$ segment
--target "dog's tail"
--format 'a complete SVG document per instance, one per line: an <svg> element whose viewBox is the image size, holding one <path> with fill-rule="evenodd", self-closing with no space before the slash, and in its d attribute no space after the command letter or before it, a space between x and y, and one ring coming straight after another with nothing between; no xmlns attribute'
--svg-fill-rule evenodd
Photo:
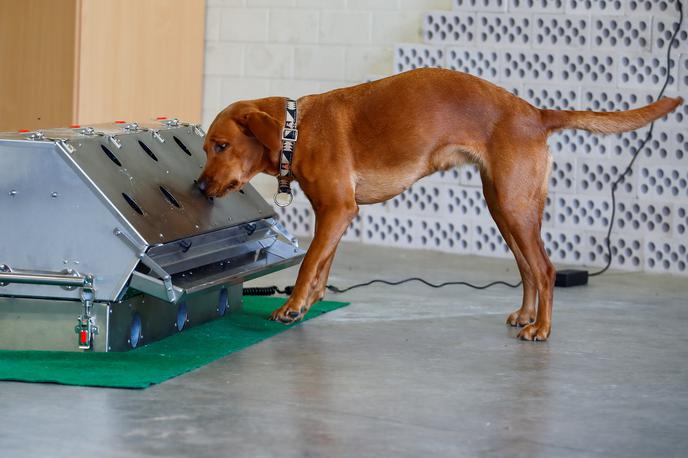
<svg viewBox="0 0 688 458"><path fill-rule="evenodd" d="M567 128L588 130L588 131L606 134L625 132L637 129L669 113L684 102L680 96L675 98L665 97L655 102L640 108L625 111L611 112L578 111L566 110L540 110L544 126L551 132Z"/></svg>

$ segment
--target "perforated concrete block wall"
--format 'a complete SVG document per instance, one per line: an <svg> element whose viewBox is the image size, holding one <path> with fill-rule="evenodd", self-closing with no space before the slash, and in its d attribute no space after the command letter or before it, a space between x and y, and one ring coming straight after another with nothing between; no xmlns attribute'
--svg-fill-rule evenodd
<svg viewBox="0 0 688 458"><path fill-rule="evenodd" d="M430 11L424 20L425 44L402 44L397 47L395 72L431 65L467 72L494 82L541 108L610 111L629 109L652 102L669 74L668 95L686 95L688 87L688 26L683 25L673 52L673 64L666 65L666 51L678 17L674 0L617 1L613 0L453 0L453 11ZM688 107L684 106L656 123L653 137L641 152L632 172L618 188L616 225L612 235L612 268L688 274ZM550 194L543 224L543 241L553 260L558 263L600 266L606 263L605 233L611 214L610 187L647 134L648 127L638 131L605 137L581 131L566 131L552 136L549 143L554 160L550 182ZM472 225L471 253L489 255L504 255L495 236L494 225L488 218L476 217L476 209L485 208L484 202L477 198L480 182L460 183L462 173L449 171L434 178L454 193L434 216L443 221ZM431 62L426 60L404 61L401 54L414 54L437 57ZM404 209L407 215L413 214L413 209Z"/></svg>
<svg viewBox="0 0 688 458"><path fill-rule="evenodd" d="M666 77L670 76L667 95L688 95L688 27L684 24L673 52L674 64L666 66L666 51L677 16L674 0L452 0L452 10L428 11L421 23L424 39L422 43L401 43L395 47L393 71L397 73L421 67L441 67L469 73L496 83L541 108L607 111L627 110L653 101ZM617 190L616 223L612 236L612 269L663 272L688 276L688 104L656 123L653 137L639 155L632 172ZM549 142L553 160L549 194L543 217L542 239L555 264L603 266L607 259L605 237L611 214L610 186L645 137L648 127L634 132L605 136L570 130L553 135ZM479 171L473 166L427 176L401 195L384 204L361 207L361 213L343 238L368 243L502 257L512 256L489 213L482 195ZM297 219L304 213L300 203L292 209Z"/></svg>

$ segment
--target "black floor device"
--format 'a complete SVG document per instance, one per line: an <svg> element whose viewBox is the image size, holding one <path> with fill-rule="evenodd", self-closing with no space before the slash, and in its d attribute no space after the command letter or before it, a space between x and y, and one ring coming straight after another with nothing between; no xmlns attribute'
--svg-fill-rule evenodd
<svg viewBox="0 0 688 458"><path fill-rule="evenodd" d="M588 270L567 269L562 270L557 270L555 280L555 287L568 287L584 285L588 283Z"/></svg>

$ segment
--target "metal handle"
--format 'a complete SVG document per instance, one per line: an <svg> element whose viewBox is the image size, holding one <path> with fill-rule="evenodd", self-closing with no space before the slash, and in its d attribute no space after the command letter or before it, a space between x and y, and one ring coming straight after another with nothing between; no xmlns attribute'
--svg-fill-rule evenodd
<svg viewBox="0 0 688 458"><path fill-rule="evenodd" d="M115 235L123 240L132 248L136 251L141 262L148 267L155 273L160 276L165 286L167 298L170 302L176 303L179 297L176 293L175 287L172 283L170 274L166 271L149 256L147 255L145 251L140 251L135 241L125 233L116 227L113 232Z"/></svg>
<svg viewBox="0 0 688 458"><path fill-rule="evenodd" d="M75 272L71 275L60 273L42 272L12 271L8 265L0 264L0 288L12 283L24 284L58 286L69 289L80 288L80 298L83 305L83 313L77 319L78 323L74 329L78 337L78 349L93 350L93 336L99 334L99 329L95 322L95 318L92 313L92 309L95 298L94 275L81 275Z"/></svg>
<svg viewBox="0 0 688 458"><path fill-rule="evenodd" d="M24 284L47 285L60 286L78 288L92 285L92 277L85 275L70 275L46 273L34 273L22 271L11 271L8 266L2 265L0 268L0 286L6 286L11 283Z"/></svg>
<svg viewBox="0 0 688 458"><path fill-rule="evenodd" d="M129 287L148 294L159 299L173 303L177 303L184 297L185 291L179 287L175 286L169 281L163 281L137 271L134 271L131 277Z"/></svg>

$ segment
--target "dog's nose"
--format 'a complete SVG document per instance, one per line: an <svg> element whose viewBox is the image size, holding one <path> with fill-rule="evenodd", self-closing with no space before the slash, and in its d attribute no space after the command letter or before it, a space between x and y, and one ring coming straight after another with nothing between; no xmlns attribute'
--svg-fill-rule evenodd
<svg viewBox="0 0 688 458"><path fill-rule="evenodd" d="M201 192L205 194L207 187L208 186L206 180L202 177L196 181L196 183L198 188Z"/></svg>
<svg viewBox="0 0 688 458"><path fill-rule="evenodd" d="M201 176L198 180L194 180L194 181L196 185L203 195L205 195L207 199L210 203L213 203L213 197L207 195L208 182L202 177Z"/></svg>

